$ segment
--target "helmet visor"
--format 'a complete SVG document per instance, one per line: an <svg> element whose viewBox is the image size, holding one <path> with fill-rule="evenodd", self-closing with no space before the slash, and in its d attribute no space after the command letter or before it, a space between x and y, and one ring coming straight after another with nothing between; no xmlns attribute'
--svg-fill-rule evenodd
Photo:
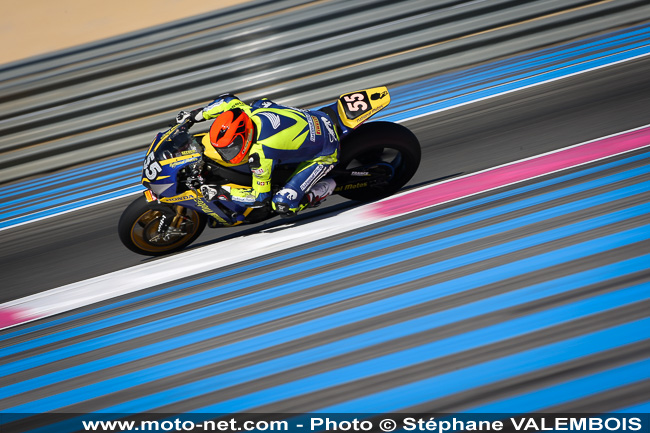
<svg viewBox="0 0 650 433"><path fill-rule="evenodd" d="M225 147L216 147L217 151L224 161L230 162L232 160L239 154L242 149L244 143L242 135L236 135L232 143Z"/></svg>

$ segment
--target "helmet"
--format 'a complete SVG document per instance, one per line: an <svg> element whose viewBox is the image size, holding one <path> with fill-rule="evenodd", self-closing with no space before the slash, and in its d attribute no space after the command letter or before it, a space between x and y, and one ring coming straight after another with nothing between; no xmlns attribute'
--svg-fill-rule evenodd
<svg viewBox="0 0 650 433"><path fill-rule="evenodd" d="M249 116L242 109L237 108L223 112L215 119L210 129L209 134L210 141L224 161L230 163L237 164L244 160L251 147L254 128L253 123Z"/></svg>

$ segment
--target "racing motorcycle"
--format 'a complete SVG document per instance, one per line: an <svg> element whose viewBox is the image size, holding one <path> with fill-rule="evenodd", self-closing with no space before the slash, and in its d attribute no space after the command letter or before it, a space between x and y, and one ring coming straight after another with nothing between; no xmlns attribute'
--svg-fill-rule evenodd
<svg viewBox="0 0 650 433"><path fill-rule="evenodd" d="M214 187L251 186L252 174L248 164L236 165L225 162L210 143L208 133L188 134L188 122L182 122L156 135L145 156L142 174L142 183L147 189L125 209L118 223L119 238L127 248L139 254L157 256L172 253L187 247L202 233L206 225L212 228L233 226L261 222L277 215L269 206L258 208L243 207L224 196L212 197L206 191L214 191ZM336 129L340 142L339 162L328 175L336 181L335 193L350 200L371 201L386 197L396 192L410 180L418 168L421 157L420 145L414 134L404 126L385 121L364 122L388 105L391 98L386 87L377 87L345 94L332 104L319 109L331 119L333 124L324 126ZM272 191L280 190L293 173L297 164L274 166L272 178Z"/></svg>

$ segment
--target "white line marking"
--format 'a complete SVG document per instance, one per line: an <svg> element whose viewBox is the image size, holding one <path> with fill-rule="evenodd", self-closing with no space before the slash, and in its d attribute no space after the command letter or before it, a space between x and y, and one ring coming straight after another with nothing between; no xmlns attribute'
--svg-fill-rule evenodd
<svg viewBox="0 0 650 433"><path fill-rule="evenodd" d="M422 117L456 108L478 102L505 95L511 93L546 84L563 79L594 71L600 69L611 66L645 57L650 55L650 53L645 53L640 55L587 69L558 77L553 78L540 82L524 86L476 99L456 104L456 105L435 110L421 114L400 119L395 122L400 123L412 120ZM508 85L512 83L504 83Z"/></svg>
<svg viewBox="0 0 650 433"><path fill-rule="evenodd" d="M21 222L5 227L0 228L0 232L9 229L35 222L47 219L94 206L127 197L131 195L142 194L142 191L137 191L109 198L77 207L65 210L49 215L47 215L30 220ZM38 211L33 213L10 219L3 222L4 224L20 218L29 217L27 216L38 214ZM134 187L126 187L113 192L118 192L132 188ZM60 206L66 206L75 203L73 202ZM51 209L52 210L56 210L56 207Z"/></svg>
<svg viewBox="0 0 650 433"><path fill-rule="evenodd" d="M65 312L81 307L162 284L170 283L176 280L215 270L221 267L264 256L298 246L328 238L348 231L397 217L411 212L407 212L386 216L372 216L367 210L379 203L449 182L520 163L649 127L646 125L504 164L474 173L407 191L387 198L378 202L368 204L328 217L299 226L290 226L281 231L263 232L227 240L214 245L209 245L172 256L124 269L15 300L0 304L0 315L9 316L17 323L7 324L4 328ZM522 182L517 181L498 186L499 188ZM628 150L607 156L607 158L632 151ZM582 164L576 164L552 172L565 170ZM444 203L438 203L427 207L437 206ZM453 201L466 196L448 200Z"/></svg>
<svg viewBox="0 0 650 433"><path fill-rule="evenodd" d="M486 100L522 90L549 83L555 81L590 72L599 69L630 61L650 55L650 53L647 53L610 63L574 73L553 78L548 80L509 90L469 101L456 104L452 106L438 109L401 119L395 120L396 123L402 123L441 112L453 109L470 104ZM110 201L126 197L135 193L132 193L86 205L78 208L72 209L49 215L32 220L26 221L2 228L0 230L1 231L33 222L61 215L81 209L100 204ZM387 117L397 116L398 113Z"/></svg>

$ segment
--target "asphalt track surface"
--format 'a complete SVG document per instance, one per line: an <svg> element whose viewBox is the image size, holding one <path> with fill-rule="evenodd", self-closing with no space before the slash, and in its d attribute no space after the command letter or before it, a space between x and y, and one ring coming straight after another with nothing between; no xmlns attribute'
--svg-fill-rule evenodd
<svg viewBox="0 0 650 433"><path fill-rule="evenodd" d="M469 173L650 123L650 59L646 57L457 108L405 123L419 137L423 150L423 158L419 171L407 187L423 185L442 179ZM117 238L116 227L121 212L134 197L129 197L63 215L24 225L2 232L3 246L0 253L3 281L0 303L152 260L126 250ZM226 237L279 224L273 221L264 225L241 228L206 230L194 246L213 244ZM339 198L332 198L323 207L311 212L316 215L355 205Z"/></svg>
<svg viewBox="0 0 650 433"><path fill-rule="evenodd" d="M4 331L5 387L0 396L0 410L33 413L61 410L74 414L102 411L120 413L135 411L228 413L251 410L264 413L322 411L335 412L409 412L507 411L600 412L646 404L649 387L647 302L649 242L648 223L648 148L422 211L288 251L158 287ZM643 58L407 122L421 141L425 155L411 187L478 171L650 123L649 58ZM6 300L146 262L121 246L114 231L119 214L130 198L6 230L2 260ZM26 419L16 425L62 431L49 420ZM218 242L221 233L209 230L198 242L203 245ZM335 202L325 209L333 212L350 204Z"/></svg>

